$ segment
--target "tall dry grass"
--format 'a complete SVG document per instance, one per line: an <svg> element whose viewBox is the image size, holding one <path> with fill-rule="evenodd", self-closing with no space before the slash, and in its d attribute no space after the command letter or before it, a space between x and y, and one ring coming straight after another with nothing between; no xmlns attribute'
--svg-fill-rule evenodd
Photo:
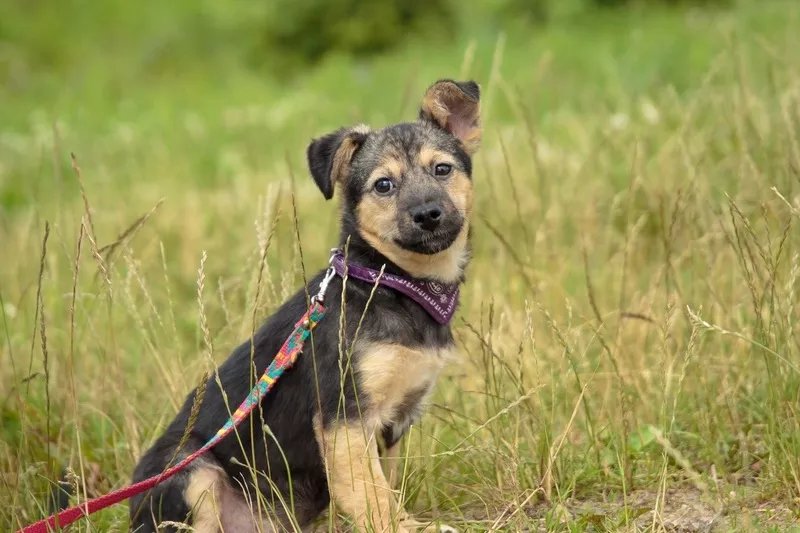
<svg viewBox="0 0 800 533"><path fill-rule="evenodd" d="M692 509L692 519L727 531L767 531L792 521L800 494L800 342L798 331L800 91L796 57L788 51L767 65L752 64L744 54L724 53L694 90L680 94L667 88L644 98L617 99L618 105L555 110L540 121L532 119L531 98L506 80L499 65L484 84L486 123L484 148L477 160L474 254L455 327L461 357L442 380L428 415L409 435L401 494L408 506L423 516L439 516L470 531L566 531L669 530L679 505ZM189 153L170 152L168 139L138 137L135 132L108 140L73 163L31 208L5 215L0 273L4 341L0 353L0 478L2 531L12 530L44 516L51 483L66 468L79 498L95 496L128 483L133 465L194 386L309 276L302 273L323 268L337 236L335 204L325 202L295 155L269 169L252 168L234 145L220 154L225 186L193 187ZM18 172L34 174L36 156L65 160L73 135L68 128L5 141L4 154ZM117 505L74 528L80 531L121 531L126 527L127 507ZM514 110L511 123L492 120L498 101ZM548 69L541 68L536 83L547 83Z"/></svg>

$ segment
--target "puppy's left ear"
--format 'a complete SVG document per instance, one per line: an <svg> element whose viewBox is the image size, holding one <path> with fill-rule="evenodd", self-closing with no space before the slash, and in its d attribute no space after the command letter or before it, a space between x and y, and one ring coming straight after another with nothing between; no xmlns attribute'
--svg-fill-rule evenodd
<svg viewBox="0 0 800 533"><path fill-rule="evenodd" d="M336 131L312 140L307 149L307 158L309 169L317 185L327 200L331 199L336 185L346 183L349 176L350 163L354 154L366 139L369 132L368 126L362 125L348 128L341 128Z"/></svg>
<svg viewBox="0 0 800 533"><path fill-rule="evenodd" d="M436 81L425 93L420 111L420 119L429 121L453 135L460 140L466 151L472 156L480 147L482 132L480 120L480 89L478 84L473 81L458 82L447 79Z"/></svg>

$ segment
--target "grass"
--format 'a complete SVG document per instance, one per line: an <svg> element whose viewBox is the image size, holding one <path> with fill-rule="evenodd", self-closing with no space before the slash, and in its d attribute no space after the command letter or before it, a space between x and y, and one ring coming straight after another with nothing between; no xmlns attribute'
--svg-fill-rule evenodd
<svg viewBox="0 0 800 533"><path fill-rule="evenodd" d="M336 205L325 203L302 164L309 137L360 119L379 125L413 116L418 98L430 81L442 76L473 76L484 86L485 144L476 162L475 252L455 329L462 360L448 369L425 420L409 434L403 496L410 509L471 531L782 531L797 528L800 494L800 338L798 331L800 102L798 21L791 2L764 2L719 12L632 14L548 29L538 35L486 33L421 56L422 44L359 65L337 57L287 86L226 65L208 74L192 63L178 76L133 79L118 66L99 70L96 78L53 89L51 79L31 77L29 91L4 92L0 154L2 344L0 370L0 530L11 531L44 516L49 483L67 466L81 496L96 496L128 483L134 462L173 415L189 389L250 332L253 316L264 317L303 283L302 269L321 269L336 235ZM127 507L121 504L79 524L74 531L125 530ZM292 193L295 197L303 263L297 247ZM268 242L265 268L259 285L259 256Z"/></svg>

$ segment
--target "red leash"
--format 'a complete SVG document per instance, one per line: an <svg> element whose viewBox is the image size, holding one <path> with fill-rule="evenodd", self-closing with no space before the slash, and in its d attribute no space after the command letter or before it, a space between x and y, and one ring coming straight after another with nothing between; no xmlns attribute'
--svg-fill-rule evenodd
<svg viewBox="0 0 800 533"><path fill-rule="evenodd" d="M284 371L292 366L301 352L304 344L311 331L322 318L325 312L323 300L328 283L335 273L331 268L320 286L319 294L313 298L311 307L295 325L294 330L248 396L241 404L222 428L201 448L170 468L158 475L67 509L17 531L17 533L49 533L57 527L63 527L79 519L137 495L156 486L181 471L197 458L208 451L232 431L259 403Z"/></svg>
<svg viewBox="0 0 800 533"><path fill-rule="evenodd" d="M83 516L87 516L103 509L130 498L154 487L182 470L190 463L208 450L210 446L206 445L186 458L178 464L158 475L102 496L95 498L77 506L69 508L20 530L16 533L49 533L59 527L63 527L77 520Z"/></svg>

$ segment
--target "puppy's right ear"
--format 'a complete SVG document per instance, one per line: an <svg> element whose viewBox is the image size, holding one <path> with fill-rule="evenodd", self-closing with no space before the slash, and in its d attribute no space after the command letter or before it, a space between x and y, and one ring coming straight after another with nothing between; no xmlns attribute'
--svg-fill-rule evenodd
<svg viewBox="0 0 800 533"><path fill-rule="evenodd" d="M319 138L312 140L307 149L307 157L309 169L316 183L326 199L331 199L337 184L344 185L348 177L352 157L365 141L370 130L367 126L360 125L353 127L340 129Z"/></svg>

